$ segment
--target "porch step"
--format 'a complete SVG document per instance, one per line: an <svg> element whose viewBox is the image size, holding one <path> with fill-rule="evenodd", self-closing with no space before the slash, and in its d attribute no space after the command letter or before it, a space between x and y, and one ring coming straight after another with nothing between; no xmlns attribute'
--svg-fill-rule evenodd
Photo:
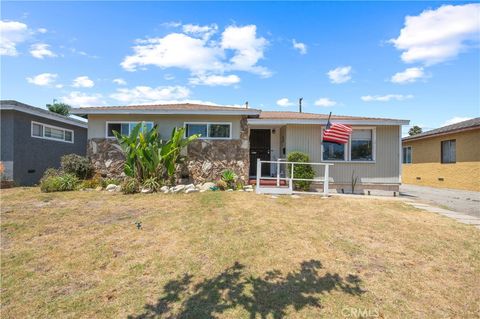
<svg viewBox="0 0 480 319"><path fill-rule="evenodd" d="M276 180L264 179L260 179L260 185L263 186L276 186L277 181ZM250 178L249 181L249 185L256 185L256 179L254 178ZM280 186L287 186L287 184L285 180L280 180Z"/></svg>

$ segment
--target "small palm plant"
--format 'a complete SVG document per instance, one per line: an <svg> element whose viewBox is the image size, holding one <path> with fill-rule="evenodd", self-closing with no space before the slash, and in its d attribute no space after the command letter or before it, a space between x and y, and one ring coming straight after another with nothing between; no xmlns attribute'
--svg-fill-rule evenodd
<svg viewBox="0 0 480 319"><path fill-rule="evenodd" d="M236 185L237 176L233 170L224 170L222 174L221 179L227 184L227 188L231 189L235 189Z"/></svg>

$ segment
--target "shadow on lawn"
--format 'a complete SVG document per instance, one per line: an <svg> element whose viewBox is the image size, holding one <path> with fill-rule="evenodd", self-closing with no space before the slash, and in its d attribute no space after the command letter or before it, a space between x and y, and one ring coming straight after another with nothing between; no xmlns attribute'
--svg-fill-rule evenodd
<svg viewBox="0 0 480 319"><path fill-rule="evenodd" d="M270 316L276 319L285 317L287 308L292 305L296 312L307 306L322 307L319 295L334 290L339 290L350 295L360 295L365 291L360 288L361 281L357 276L349 275L344 279L337 274L326 273L323 277L319 275L318 270L322 268L320 261L310 260L301 263L301 269L284 275L278 270L269 271L262 277L246 277L243 273L244 266L237 262L217 276L203 281L195 285L192 284L192 276L186 274L179 280L172 280L165 285L163 296L154 304L145 305L143 314L137 315L132 315L128 318L213 318L227 310L238 306L242 307L250 314L250 318L266 318Z"/></svg>

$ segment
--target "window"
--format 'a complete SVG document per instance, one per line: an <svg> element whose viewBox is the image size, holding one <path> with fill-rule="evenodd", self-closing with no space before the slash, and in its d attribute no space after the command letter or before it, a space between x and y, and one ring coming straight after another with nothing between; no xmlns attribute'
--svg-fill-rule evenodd
<svg viewBox="0 0 480 319"><path fill-rule="evenodd" d="M403 160L402 161L404 164L408 164L412 163L412 147L410 146L406 147L403 147L402 156Z"/></svg>
<svg viewBox="0 0 480 319"><path fill-rule="evenodd" d="M323 145L323 160L327 161L336 160L342 161L345 160L345 144L338 144L330 142L324 142Z"/></svg>
<svg viewBox="0 0 480 319"><path fill-rule="evenodd" d="M356 128L353 130L349 140L346 144L338 144L330 142L326 142L322 143L322 161L341 161L364 162L375 162L376 132L375 128L366 128Z"/></svg>
<svg viewBox="0 0 480 319"><path fill-rule="evenodd" d="M441 162L444 163L456 163L456 140L448 140L446 141L442 141L441 144Z"/></svg>
<svg viewBox="0 0 480 319"><path fill-rule="evenodd" d="M36 138L40 138L53 140L66 142L73 143L74 141L74 134L72 130L65 129L63 128L31 121L31 136Z"/></svg>
<svg viewBox="0 0 480 319"><path fill-rule="evenodd" d="M371 129L361 129L357 130L353 130L351 137L351 161L373 161L373 133Z"/></svg>
<svg viewBox="0 0 480 319"><path fill-rule="evenodd" d="M186 133L187 137L195 134L199 134L203 139L231 139L231 123L185 123Z"/></svg>
<svg viewBox="0 0 480 319"><path fill-rule="evenodd" d="M114 132L113 134L114 131L118 132L123 135L129 135L130 133L133 129L139 122L107 122L107 137L115 137ZM152 129L153 127L153 122L142 122L143 124L141 128L141 131L148 131Z"/></svg>

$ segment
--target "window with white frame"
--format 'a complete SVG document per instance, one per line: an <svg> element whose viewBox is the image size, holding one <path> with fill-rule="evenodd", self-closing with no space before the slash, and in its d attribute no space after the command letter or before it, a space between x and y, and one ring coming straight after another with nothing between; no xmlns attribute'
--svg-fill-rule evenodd
<svg viewBox="0 0 480 319"><path fill-rule="evenodd" d="M189 122L185 123L186 133L185 133L187 137L191 136L195 134L199 134L201 139L231 139L231 131L232 123L219 123L211 122L213 123L195 122Z"/></svg>
<svg viewBox="0 0 480 319"><path fill-rule="evenodd" d="M352 161L373 161L373 129L357 129L352 131L350 142L350 157Z"/></svg>
<svg viewBox="0 0 480 319"><path fill-rule="evenodd" d="M375 152L376 132L374 128L357 128L353 130L349 140L346 144L339 144L331 142L322 142L322 161L341 161L364 162L375 162Z"/></svg>
<svg viewBox="0 0 480 319"><path fill-rule="evenodd" d="M31 124L31 136L36 138L40 138L59 141L73 143L74 139L74 134L72 130L67 129L46 124L32 121Z"/></svg>
<svg viewBox="0 0 480 319"><path fill-rule="evenodd" d="M130 133L133 129L139 122L107 122L106 135L107 137L111 138L115 137L114 133L113 132L115 131L123 135L129 135ZM142 122L143 124L141 128L141 131L148 131L152 129L153 127L153 122Z"/></svg>
<svg viewBox="0 0 480 319"><path fill-rule="evenodd" d="M402 158L403 158L402 162L405 164L409 164L412 163L412 147L410 146L406 146L408 147L403 147L402 154Z"/></svg>

